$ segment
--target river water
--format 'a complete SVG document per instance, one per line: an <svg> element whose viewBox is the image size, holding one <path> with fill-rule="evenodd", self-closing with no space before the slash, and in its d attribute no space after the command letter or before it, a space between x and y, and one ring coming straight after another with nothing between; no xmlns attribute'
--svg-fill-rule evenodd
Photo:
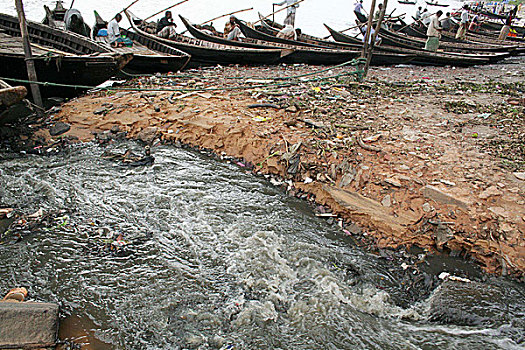
<svg viewBox="0 0 525 350"><path fill-rule="evenodd" d="M28 156L0 153L0 202L26 213L38 211L52 212L54 219L43 227L16 230L6 235L0 245L0 292L15 286L27 286L33 299L59 302L65 318L62 335L94 349L392 349L521 349L525 343L524 287L508 280L472 273L479 282L443 285L435 289L438 279L427 272L452 271L445 259L434 260L428 268L423 262L416 271L412 266L404 270L396 255L372 254L360 248L335 225L317 217L305 202L289 196L266 180L243 172L238 166L192 151L168 146L154 147L155 164L150 167L127 168L101 158L102 148L87 143L51 156ZM128 244L116 253L105 246L108 232L123 235ZM133 144L119 144L115 148L137 147ZM12 239L18 234L24 237L19 241Z"/></svg>

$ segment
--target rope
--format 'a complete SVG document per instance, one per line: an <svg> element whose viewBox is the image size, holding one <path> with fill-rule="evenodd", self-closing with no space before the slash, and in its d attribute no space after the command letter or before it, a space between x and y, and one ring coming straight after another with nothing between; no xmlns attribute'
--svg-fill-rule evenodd
<svg viewBox="0 0 525 350"><path fill-rule="evenodd" d="M281 83L271 83L248 86L240 86L216 88L203 88L199 89L195 88L187 88L183 89L177 88L173 89L163 88L138 88L116 87L107 87L99 88L95 86L76 85L47 82L34 82L27 80L21 79L0 77L0 80L4 80L18 83L31 84L37 84L45 87L47 86L92 90L94 89L112 91L133 91L140 92L144 91L159 92L186 92L209 91L222 91L243 90L268 87L274 86L279 87L291 86L306 82L326 80L351 75L361 76L365 73L362 69L358 69L355 71L349 72L323 77L311 79L305 81ZM350 65L357 66L358 64L362 64L363 59L359 58L345 63L322 70L318 72L310 73L292 77L282 78L285 80L290 80L312 75L346 65ZM273 80L278 80L278 78L274 78Z"/></svg>

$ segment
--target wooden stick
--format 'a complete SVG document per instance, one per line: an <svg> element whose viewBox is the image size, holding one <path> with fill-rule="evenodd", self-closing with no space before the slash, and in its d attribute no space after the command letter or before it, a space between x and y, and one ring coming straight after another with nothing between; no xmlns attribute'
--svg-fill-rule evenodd
<svg viewBox="0 0 525 350"><path fill-rule="evenodd" d="M384 0L383 7L381 11L380 12L378 22L377 22L374 34L372 36L366 63L364 71L364 75L366 78L370 64L373 53L373 50L375 45L375 41L381 29L381 25L384 17L388 1L389 0Z"/></svg>
<svg viewBox="0 0 525 350"><path fill-rule="evenodd" d="M73 0L70 6L70 9L72 9L74 4L75 0Z"/></svg>
<svg viewBox="0 0 525 350"><path fill-rule="evenodd" d="M249 8L232 12L224 15L219 16L207 21L200 24L200 26L204 25L215 20L220 19L220 18L230 16L239 13L248 11L253 10L253 7L252 7L250 8Z"/></svg>
<svg viewBox="0 0 525 350"><path fill-rule="evenodd" d="M368 44L370 37L372 27L372 23L373 21L372 16L375 10L376 0L372 0L370 14L368 17L367 30L364 39L363 49L362 56L366 58L367 56L368 48Z"/></svg>
<svg viewBox="0 0 525 350"><path fill-rule="evenodd" d="M294 3L283 8L279 10L274 12L271 14L267 16L262 18L252 24L254 25L276 14L283 11L304 1L305 0L299 0Z"/></svg>
<svg viewBox="0 0 525 350"><path fill-rule="evenodd" d="M361 24L350 27L338 32L342 33L346 32L350 30L362 27L364 25L362 22ZM407 14L404 14L396 16L392 17L389 17L389 20L392 20L404 17ZM323 38L326 39L330 38L331 35L327 36ZM378 21L374 21L375 23ZM394 10L395 12L395 9Z"/></svg>
<svg viewBox="0 0 525 350"><path fill-rule="evenodd" d="M29 37L25 15L22 0L15 0L18 17L20 26L21 32L28 76L28 80L32 82L38 82L37 76L34 63L30 44ZM43 109L43 103L38 84L30 83L32 95L35 103L39 108L37 112L40 116Z"/></svg>
<svg viewBox="0 0 525 350"><path fill-rule="evenodd" d="M181 1L158 12L144 19L144 21L148 21L147 20L152 18L161 13L169 10L175 7L188 1L190 0L183 0Z"/></svg>
<svg viewBox="0 0 525 350"><path fill-rule="evenodd" d="M241 10L236 11L228 14L217 17L202 23L197 26L202 26L217 19L224 17L233 15L238 13L247 11L252 10L253 10L253 6L252 8ZM186 30L181 33L181 34L185 34L188 30Z"/></svg>

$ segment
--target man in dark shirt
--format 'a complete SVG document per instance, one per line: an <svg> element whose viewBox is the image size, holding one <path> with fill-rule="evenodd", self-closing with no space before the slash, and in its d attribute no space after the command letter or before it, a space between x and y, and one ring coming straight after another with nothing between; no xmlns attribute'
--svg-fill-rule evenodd
<svg viewBox="0 0 525 350"><path fill-rule="evenodd" d="M161 18L159 22L157 24L157 35L164 38L170 38L176 35L175 29L176 25L173 21L172 15L171 11L166 11L165 16L166 17Z"/></svg>

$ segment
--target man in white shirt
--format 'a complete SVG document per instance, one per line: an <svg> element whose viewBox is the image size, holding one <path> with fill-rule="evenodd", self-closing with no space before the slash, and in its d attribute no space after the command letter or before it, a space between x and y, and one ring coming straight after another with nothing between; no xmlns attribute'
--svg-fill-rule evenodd
<svg viewBox="0 0 525 350"><path fill-rule="evenodd" d="M430 23L432 14L429 13L427 9L424 9L421 16L421 22L426 26L428 26Z"/></svg>
<svg viewBox="0 0 525 350"><path fill-rule="evenodd" d="M428 39L425 45L425 50L436 52L439 46L439 39L441 35L442 28L439 19L439 17L444 13L440 10L431 18L426 35L427 34Z"/></svg>
<svg viewBox="0 0 525 350"><path fill-rule="evenodd" d="M357 19L360 23L366 23L367 21L367 17L362 4L364 0L360 0L355 4L354 13L356 15Z"/></svg>
<svg viewBox="0 0 525 350"><path fill-rule="evenodd" d="M291 25L293 28L295 25L295 20L296 10L299 6L299 4L294 4L299 0L285 0L279 3L275 3L274 5L279 6L284 6L282 5L290 6L290 7L287 8L287 16L284 22L285 25Z"/></svg>
<svg viewBox="0 0 525 350"><path fill-rule="evenodd" d="M469 5L463 5L463 10L461 14L461 18L460 25L456 34L456 39L459 39L464 40L466 36L469 21L468 6Z"/></svg>
<svg viewBox="0 0 525 350"><path fill-rule="evenodd" d="M419 6L415 14L415 20L417 20L421 19L422 13L422 8L423 7Z"/></svg>
<svg viewBox="0 0 525 350"><path fill-rule="evenodd" d="M116 46L118 42L118 39L121 39L120 34L119 22L122 20L122 16L119 12L108 24L107 33L108 31L108 37L109 43Z"/></svg>

